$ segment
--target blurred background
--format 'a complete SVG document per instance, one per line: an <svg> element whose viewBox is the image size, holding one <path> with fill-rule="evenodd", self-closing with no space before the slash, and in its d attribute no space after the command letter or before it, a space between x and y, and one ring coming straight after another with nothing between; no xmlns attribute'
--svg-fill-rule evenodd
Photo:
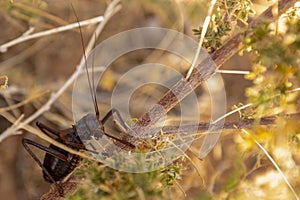
<svg viewBox="0 0 300 200"><path fill-rule="evenodd" d="M270 162L258 148L245 153L242 142L235 130L224 131L219 141L212 152L202 161L190 152L187 153L201 172L201 178L190 163L186 162L178 181L187 196L175 186L173 195L179 199L211 199L234 198L228 194L233 191L237 194L242 191L246 192L241 197L250 199L255 195L266 192L264 199L288 199L290 192ZM74 71L82 56L82 45L79 31L77 29L68 31L50 35L18 44L10 48L5 52L0 54L0 75L5 75L9 77L8 88L1 91L0 107L3 108L29 99L33 100L9 112L17 118L23 113L25 118L36 111L50 98L51 92L57 91ZM123 31L139 27L152 26L168 28L187 34L196 40L199 37L194 35L192 29L197 29L202 25L211 1L201 0L143 0L124 0L120 11L109 20L96 43L99 43L109 37ZM76 18L69 2L73 4L80 21L97 16L103 15L109 1L97 0L72 1L46 0L22 0L18 1L0 1L0 45L20 36L32 26L36 32L76 22ZM47 146L47 142L30 133L23 131L21 135L11 136L0 143L0 199L37 199L49 190L49 184L42 179L42 171L24 149L20 140L25 137ZM135 65L151 62L158 62L175 68L186 74L189 64L169 54L147 50L142 50L122 56L113 63L106 76L99 95L101 116L109 110L109 98L115 83L121 75ZM68 88L49 110L41 115L37 120L55 129L65 129L74 124L72 112L72 88ZM241 75L223 74L227 98L227 111L231 110L232 106L241 103L246 104L245 89L252 84ZM145 111L144 104L157 101L165 92L165 88L146 88L140 88L140 92L156 91L140 100L139 93L135 93L132 104L136 105L132 109L136 117ZM206 87L202 86L196 91L201 107L201 121L210 121L210 96ZM223 65L222 69L228 69L251 70L250 56L246 53L242 56L236 55ZM84 42L87 44L94 31L95 25L82 27ZM258 14L273 2L255 1L252 7ZM12 125L1 116L0 121L0 133ZM287 167L287 172L292 174L293 179L299 178L299 168L292 170ZM43 159L44 152L34 149L39 158ZM238 114L227 119L230 121L239 120ZM299 158L296 158L291 166L299 165ZM193 148L198 149L199 145L196 140Z"/></svg>

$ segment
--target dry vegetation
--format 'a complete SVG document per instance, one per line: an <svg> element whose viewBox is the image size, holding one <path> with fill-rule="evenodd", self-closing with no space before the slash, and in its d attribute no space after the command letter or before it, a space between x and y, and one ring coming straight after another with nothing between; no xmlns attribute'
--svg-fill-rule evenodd
<svg viewBox="0 0 300 200"><path fill-rule="evenodd" d="M273 2L255 1L252 7L256 14L249 11L224 21L218 21L209 27L207 39L203 45L212 55L237 33L246 30L241 36L241 43L238 50L246 50L242 53L228 56L221 61L221 70L251 70L247 76L230 74L223 74L227 98L226 106L228 112L243 104L252 103L252 107L230 116L225 120L235 122L241 119L256 119L272 115L276 116L275 124L264 126L254 126L244 130L234 128L222 132L220 139L213 150L204 160L200 160L197 155L203 138L198 139L189 150L181 158L168 168L151 173L134 175L116 171L90 161L85 160L76 173L77 177L71 180L80 184L75 184L76 195L68 199L91 199L91 197L107 199L159 199L163 198L178 199L251 199L255 197L261 199L293 199L294 195L264 150L270 154L296 192L300 195L300 159L299 155L300 141L300 130L299 115L295 119L285 118L286 114L299 113L299 91L289 92L300 87L299 52L299 44L293 41L300 41L299 9L289 16L294 20L287 32L270 34L269 26L271 22L262 22L249 29L247 21L252 20L270 6ZM17 44L0 54L0 133L13 127L11 121L23 122L44 105L64 84L75 70L82 57L82 47L80 33L77 28L69 31L49 35ZM0 199L37 199L49 191L49 184L43 180L41 170L23 148L21 138L26 137L48 146L46 141L29 131L37 132L34 121L38 120L57 130L69 128L74 124L72 110L72 86L64 91L53 103L49 109L42 113L25 127L18 130L3 140L0 135ZM129 29L147 26L157 26L177 30L197 39L199 32L199 24L203 23L210 1L191 1L123 0L121 9L110 18L97 40L97 44L113 35ZM73 23L77 21L69 1L21 0L19 1L0 1L0 45L19 37L34 26L34 33ZM185 74L189 68L189 64L170 54L159 51L141 50L123 56L114 61L99 88L100 110L102 117L109 109L109 99L114 86L122 74L134 66L145 63L161 63L174 68ZM132 96L132 114L137 118L149 109L149 104L157 102L166 93L166 88L148 87L140 87ZM103 15L110 1L92 0L71 1L80 20L83 20ZM200 86L196 91L201 111L201 121L209 121L211 106L209 92L205 86ZM82 28L84 42L87 44L97 25L93 24ZM175 124L178 111L178 107L171 111L172 120ZM275 3L272 22L278 26ZM45 152L33 150L42 159ZM232 1L220 0L228 3L226 8L230 8ZM214 35L216 28L224 32ZM218 19L217 9L214 9L215 19ZM160 78L160 73L150 75ZM273 70L272 65L281 66ZM83 182L79 177L86 177ZM233 10L227 9L228 14Z"/></svg>

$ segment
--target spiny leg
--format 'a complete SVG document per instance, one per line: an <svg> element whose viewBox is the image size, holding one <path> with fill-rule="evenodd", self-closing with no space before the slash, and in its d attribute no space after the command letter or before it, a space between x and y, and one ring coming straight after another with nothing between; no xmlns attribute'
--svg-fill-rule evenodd
<svg viewBox="0 0 300 200"><path fill-rule="evenodd" d="M59 131L57 131L53 129L52 129L40 122L36 122L36 126L44 133L50 137L52 137L48 134L50 133L56 136L60 137L60 135Z"/></svg>
<svg viewBox="0 0 300 200"><path fill-rule="evenodd" d="M119 111L117 109L113 108L103 117L103 119L101 121L102 124L105 124L110 117L113 116L114 113L116 113L118 120L119 123L125 131L126 133L129 129L129 128L125 123L121 116ZM105 133L103 133L107 136L114 139L119 142L127 145L131 147L131 148L135 148L135 146L129 142L127 141L122 140L111 135L109 135Z"/></svg>
<svg viewBox="0 0 300 200"><path fill-rule="evenodd" d="M57 183L56 182L47 170L39 159L33 152L30 148L29 145L35 146L36 147L62 160L67 161L68 159L68 158L59 152L39 144L31 140L24 138L22 139L22 143L24 147L26 150L35 161L42 169L46 174L50 180L54 183L58 190L60 194L63 194L63 188Z"/></svg>
<svg viewBox="0 0 300 200"><path fill-rule="evenodd" d="M50 133L60 138L61 138L68 134L70 130L71 131L74 129L68 129L61 131L57 131L51 128L50 128L42 123L38 122L36 122L37 127L44 133L50 137L53 137L48 133ZM65 144L76 149L80 149L85 150L92 153L96 154L97 152L92 150L86 149L85 145L74 142L69 141L65 141Z"/></svg>
<svg viewBox="0 0 300 200"><path fill-rule="evenodd" d="M102 124L105 124L108 119L112 116L113 116L114 112L117 115L118 121L124 130L128 131L129 129L129 128L125 123L122 117L121 116L120 112L117 109L113 108L103 117L102 121L101 119Z"/></svg>
<svg viewBox="0 0 300 200"><path fill-rule="evenodd" d="M48 133L50 133L58 137L59 138L63 139L63 137L65 137L68 133L68 131L72 131L74 129L68 129L61 131L57 131L53 129L52 129L45 125L39 122L36 122L37 127L44 133L48 136L52 138L52 136ZM65 144L75 148L78 149L85 149L84 145L78 143L67 141L65 141Z"/></svg>

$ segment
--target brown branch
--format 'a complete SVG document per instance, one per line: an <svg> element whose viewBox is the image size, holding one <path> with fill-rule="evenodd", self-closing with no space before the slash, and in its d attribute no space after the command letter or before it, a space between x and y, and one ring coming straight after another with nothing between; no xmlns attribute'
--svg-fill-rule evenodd
<svg viewBox="0 0 300 200"><path fill-rule="evenodd" d="M182 134L187 134L192 133L201 134L209 128L210 124L209 122L203 122L198 124L193 124L181 126L171 126L159 127L156 129L151 129L152 137L154 137L161 133L160 131L162 131L164 135L173 135L173 134L182 136ZM241 128L249 128L255 125L270 125L275 124L275 120L280 116L275 115L275 116L264 117L259 119L250 119L242 120L234 122L226 122L222 128L228 130L236 128L234 127ZM69 179L61 185L63 188L64 194L71 194L75 193L77 189L80 184L81 178L73 175ZM58 189L55 186L54 188L40 198L40 200L56 200L65 199L60 196ZM287 119L300 120L300 113L295 113L293 114L289 114L282 116Z"/></svg>
<svg viewBox="0 0 300 200"><path fill-rule="evenodd" d="M204 131L208 130L212 124L209 122L201 122L197 124L191 124L179 126L175 125L173 126L169 126L159 127L152 129L148 132L151 137L151 138L155 138L156 136L161 134L161 132L165 135L173 135L173 134L177 135L193 133L198 134L206 134ZM222 130L226 130L235 129L235 127L240 128L238 129L245 128L250 128L254 126L255 125L271 125L275 124L275 120L280 116L277 115L273 115L275 116L270 116L257 119L246 119L237 121L229 122L225 122L223 126L216 129L214 127L214 131L222 129ZM283 118L295 120L300 120L300 113L295 113L293 114L282 115Z"/></svg>
<svg viewBox="0 0 300 200"><path fill-rule="evenodd" d="M216 69L220 68L225 62L238 52L240 44L245 36L251 34L251 28L257 26L261 21L266 20L274 20L289 8L295 4L296 0L282 0L278 2L278 13L275 17L272 11L273 6L271 6L264 12L249 23L248 29L241 32L234 36L225 44L221 48L217 50L211 55L212 59L208 58L201 62L196 69L195 68L188 80L183 79L179 81L163 96L159 102L139 118L137 122L131 127L132 131L130 134L141 137L141 136L145 136L155 123L159 121L163 116L163 115L169 111L175 106L184 98L188 95L195 89L214 74ZM131 141L136 145L139 141Z"/></svg>
<svg viewBox="0 0 300 200"><path fill-rule="evenodd" d="M143 140L138 140L135 138L130 138L138 144L143 144L143 141L148 141L145 143L151 143L151 141L156 142L161 138L165 138L169 136L172 138L182 138L191 139L194 141L204 136L213 132L236 129L240 129L251 128L255 127L260 126L274 125L279 115L270 116L261 118L251 119L247 119L236 121L230 122L226 122L221 126L215 126L210 122L202 122L195 124L182 125L178 126L178 125L158 127L152 128L147 132L147 138L143 138ZM300 120L300 113L293 113L295 114L280 115L285 119ZM120 143L118 146L120 145L123 150L127 147L125 145ZM143 145L140 147L145 148L145 146Z"/></svg>
<svg viewBox="0 0 300 200"><path fill-rule="evenodd" d="M248 31L246 30L238 34L233 37L224 45L212 54L211 56L214 63L207 59L200 63L198 69L195 69L188 80L181 80L174 85L170 91L166 93L158 103L159 106L155 106L142 116L138 120L136 124L132 126L132 130L131 134L135 135L137 132L140 136L150 129L162 116L176 105L185 97L215 73L215 69L218 68L234 55L238 52L240 44L243 38L243 35L249 35ZM272 11L273 6L272 6L254 20L249 23L250 28L255 26L262 20L274 20L278 16L273 16ZM226 122L223 129L232 129L234 124L235 125L240 128L250 127L257 121L251 120L245 120L238 122ZM71 177L68 181L63 184L64 192L67 193L73 193L77 188L79 181L74 181L74 177ZM281 0L278 4L278 15L280 15L289 8L295 4L296 0ZM187 125L182 131L182 132L191 130L189 129L195 130L193 126L198 126L197 130L202 131L208 129L210 123L201 123L196 125ZM61 199L56 187L43 196L41 199ZM276 117L272 117L262 118L259 122L260 125L274 124ZM161 129L164 133L174 134L179 128L175 126L169 126ZM138 145L139 141L132 137L132 141L129 137L130 142ZM290 117L293 118L300 119L300 114L298 113ZM151 132L155 134L152 129Z"/></svg>

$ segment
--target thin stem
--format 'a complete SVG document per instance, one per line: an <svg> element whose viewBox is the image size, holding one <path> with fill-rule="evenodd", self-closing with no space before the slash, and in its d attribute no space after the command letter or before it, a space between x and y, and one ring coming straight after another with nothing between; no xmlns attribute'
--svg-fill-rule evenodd
<svg viewBox="0 0 300 200"><path fill-rule="evenodd" d="M246 75L250 73L250 71L235 70L223 70L217 69L216 71L217 73L228 74L235 74L242 75Z"/></svg>
<svg viewBox="0 0 300 200"><path fill-rule="evenodd" d="M238 108L235 109L231 111L220 117L211 123L214 124L220 121L233 114L240 111L241 110L245 109L246 108L252 106L252 104L251 103L247 104Z"/></svg>
<svg viewBox="0 0 300 200"><path fill-rule="evenodd" d="M29 34L32 32L32 28L30 29L21 36L0 46L0 52L4 53L5 52L11 47L20 43L33 39L49 35L77 28L80 26L85 26L101 22L105 21L103 16L99 16L94 18L93 18L79 22L74 23L48 30L39 32L34 34Z"/></svg>
<svg viewBox="0 0 300 200"><path fill-rule="evenodd" d="M39 94L34 95L31 97L13 105L7 106L9 107L0 108L0 113L15 109L28 103L31 101L33 101L33 100L38 98L48 93L49 93L49 91L45 91L43 92L42 92Z"/></svg>
<svg viewBox="0 0 300 200"><path fill-rule="evenodd" d="M215 6L216 2L216 0L212 0L211 3L210 7L208 11L208 13L205 19L201 33L201 35L198 44L197 50L191 66L187 74L186 79L190 79L188 78L190 77L192 72L197 64L198 59L200 54L203 43L210 21L214 6Z"/></svg>
<svg viewBox="0 0 300 200"><path fill-rule="evenodd" d="M252 34L252 31L244 30L234 36L225 44L211 55L213 62L209 59L205 59L196 70L194 69L190 76L188 80L181 80L174 85L157 103L159 106L155 106L150 109L138 119L138 120L131 128L132 130L131 135L136 135L138 132L138 135L144 137L143 135L146 134L150 127L156 123L163 115L171 110L175 106L184 98L205 81L214 75L216 72L213 66L216 66L217 69L221 67L225 62L239 51L241 41L245 37ZM274 16L272 12L273 5L271 6L264 12L255 19L249 23L249 30L257 25L262 20L274 20L289 8L295 4L296 0L281 0L278 5L278 15ZM161 108L163 108L165 112L161 113Z"/></svg>
<svg viewBox="0 0 300 200"><path fill-rule="evenodd" d="M0 143L6 138L12 135L16 135L21 134L23 133L20 131L10 131L8 130L14 129L15 129L15 128L20 122L24 117L24 115L22 115L17 119L15 119L10 115L5 116L5 113L1 113L2 117L3 116L10 121L13 122L13 125L10 126L7 130L8 131L3 132L0 136Z"/></svg>
<svg viewBox="0 0 300 200"><path fill-rule="evenodd" d="M252 139L256 144L264 153L272 163L281 176L284 181L287 185L293 194L296 200L298 200L300 199L292 186L285 175L275 161L272 157L267 151L257 140L253 135L246 130L244 129L240 130L246 135Z"/></svg>
<svg viewBox="0 0 300 200"><path fill-rule="evenodd" d="M13 134L18 130L23 128L28 124L34 120L46 111L50 109L51 106L58 98L68 87L72 85L72 84L82 72L84 67L85 59L83 55L81 59L81 60L76 70L62 86L58 91L52 94L50 99L40 108L34 113L22 122L21 122L13 128L5 130L2 134L5 134L8 138L8 136ZM94 45L95 40L95 36L98 37L103 29L108 20L117 12L120 10L119 0L114 0L114 1L110 3L103 17L104 19L97 27L94 34L92 36L89 43L86 48L86 53L89 54L89 53L92 49ZM43 136L45 135L38 131L33 132L38 134L37 135L41 137L47 141L53 143L55 143L55 141L49 137ZM65 146L63 149L67 149ZM78 26L78 23L75 24Z"/></svg>

